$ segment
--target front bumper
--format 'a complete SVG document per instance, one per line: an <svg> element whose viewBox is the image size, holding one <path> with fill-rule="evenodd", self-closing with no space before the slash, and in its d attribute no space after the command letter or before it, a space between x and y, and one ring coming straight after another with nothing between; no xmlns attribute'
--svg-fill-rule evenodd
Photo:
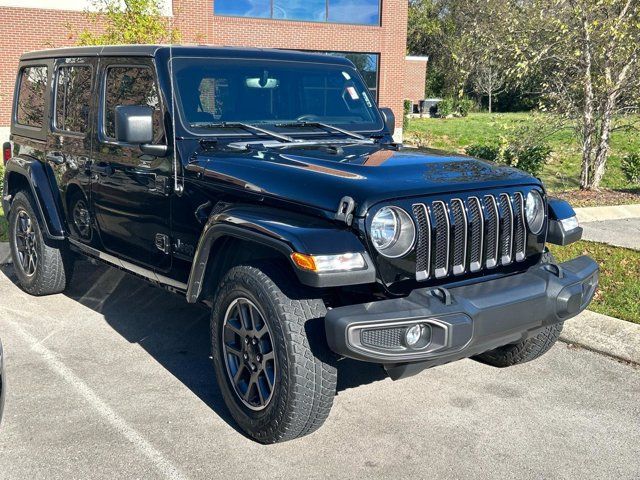
<svg viewBox="0 0 640 480"><path fill-rule="evenodd" d="M384 364L392 377L406 376L429 367L468 357L528 338L549 325L565 321L583 311L593 298L598 282L598 266L590 257L583 256L561 264L540 264L522 273L484 282L449 289L439 288L416 289L407 297L335 308L328 312L325 319L326 338L331 349L339 355L360 360ZM424 337L413 349L405 344L404 335L407 329L416 324L421 324Z"/></svg>

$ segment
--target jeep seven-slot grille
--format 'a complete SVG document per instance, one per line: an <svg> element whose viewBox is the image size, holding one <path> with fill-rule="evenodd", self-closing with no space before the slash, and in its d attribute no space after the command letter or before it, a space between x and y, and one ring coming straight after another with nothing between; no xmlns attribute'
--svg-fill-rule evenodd
<svg viewBox="0 0 640 480"><path fill-rule="evenodd" d="M416 280L423 280L434 278L439 279L451 275L460 275L467 272L476 272L481 270L523 261L526 255L526 230L524 212L524 198L521 192L511 194L487 195L480 197L454 198L446 202L439 200L428 203L417 203L411 206L418 230L416 249Z"/></svg>

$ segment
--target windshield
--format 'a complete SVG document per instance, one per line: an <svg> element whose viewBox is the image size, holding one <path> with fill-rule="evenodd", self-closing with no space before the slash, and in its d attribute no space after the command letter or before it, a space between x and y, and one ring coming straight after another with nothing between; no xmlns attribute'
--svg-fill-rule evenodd
<svg viewBox="0 0 640 480"><path fill-rule="evenodd" d="M317 122L360 131L380 131L383 125L371 95L354 68L343 65L251 59L183 58L174 58L173 69L175 89L180 115L187 128L195 133L211 134L213 130L220 130L216 134L242 133L241 128L236 132L220 127L225 123L229 124L238 123L272 125L282 132L300 122Z"/></svg>

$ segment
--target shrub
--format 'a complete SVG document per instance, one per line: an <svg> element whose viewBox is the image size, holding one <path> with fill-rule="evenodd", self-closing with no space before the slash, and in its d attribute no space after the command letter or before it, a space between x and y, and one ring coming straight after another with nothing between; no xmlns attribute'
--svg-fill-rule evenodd
<svg viewBox="0 0 640 480"><path fill-rule="evenodd" d="M437 110L440 116L446 117L455 113L456 109L456 103L455 99L451 98L446 98L441 101L438 104Z"/></svg>
<svg viewBox="0 0 640 480"><path fill-rule="evenodd" d="M551 155L552 151L550 147L546 145L535 145L521 148L515 155L516 163L511 163L510 165L521 169L535 176L539 174L545 163Z"/></svg>
<svg viewBox="0 0 640 480"><path fill-rule="evenodd" d="M431 136L429 132L417 130L407 133L404 138L404 143L411 145L417 148L422 149L428 148L431 144L432 140Z"/></svg>
<svg viewBox="0 0 640 480"><path fill-rule="evenodd" d="M441 117L446 117L450 115L465 117L475 108L475 104L473 100L466 98L454 98L450 97L444 99L438 103L437 109L438 113Z"/></svg>
<svg viewBox="0 0 640 480"><path fill-rule="evenodd" d="M469 112L471 112L475 107L475 102L472 100L467 98L463 98L458 101L458 111L461 116L464 117L468 116Z"/></svg>
<svg viewBox="0 0 640 480"><path fill-rule="evenodd" d="M466 148L465 151L467 155L478 158L491 161L497 161L500 154L500 149L498 146L482 145L477 145L472 145Z"/></svg>
<svg viewBox="0 0 640 480"><path fill-rule="evenodd" d="M640 154L636 153L632 153L626 155L623 159L621 165L622 170L625 176L629 182L636 184L640 184Z"/></svg>
<svg viewBox="0 0 640 480"><path fill-rule="evenodd" d="M518 147L510 145L505 146L493 145L471 145L465 150L468 155L486 160L492 161L520 169L537 177L545 163L549 158L552 152L551 148L546 145L537 145Z"/></svg>
<svg viewBox="0 0 640 480"><path fill-rule="evenodd" d="M409 126L409 116L413 111L413 104L412 100L405 99L403 105L403 128L406 132Z"/></svg>
<svg viewBox="0 0 640 480"><path fill-rule="evenodd" d="M4 166L2 162L0 160L0 193L4 192L3 191L4 175Z"/></svg>

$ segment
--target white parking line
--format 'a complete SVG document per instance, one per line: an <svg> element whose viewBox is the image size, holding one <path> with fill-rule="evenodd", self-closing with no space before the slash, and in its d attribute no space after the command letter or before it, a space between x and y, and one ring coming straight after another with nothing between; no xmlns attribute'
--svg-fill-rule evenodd
<svg viewBox="0 0 640 480"><path fill-rule="evenodd" d="M67 382L116 430L125 437L145 456L149 459L161 474L168 478L177 480L188 479L179 469L168 460L151 444L108 405L80 378L39 341L18 324L14 322L9 322L29 345L30 349L41 356L49 368L55 372Z"/></svg>

